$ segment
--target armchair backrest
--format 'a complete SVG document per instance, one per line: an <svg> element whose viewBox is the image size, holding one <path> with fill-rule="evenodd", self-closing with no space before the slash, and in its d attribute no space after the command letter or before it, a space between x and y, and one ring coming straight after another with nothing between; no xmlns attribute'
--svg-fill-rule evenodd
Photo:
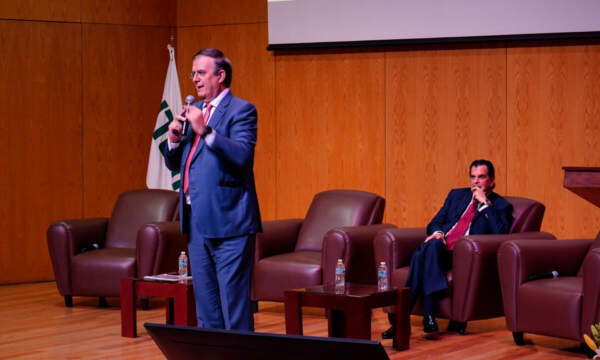
<svg viewBox="0 0 600 360"><path fill-rule="evenodd" d="M577 274L578 278L583 276L583 272L584 264L586 260L588 257L588 255L593 249L600 248L600 232L599 232L596 237L595 239L590 246L583 261L582 261L581 265Z"/></svg>
<svg viewBox="0 0 600 360"><path fill-rule="evenodd" d="M105 247L122 248L135 248L138 230L146 223L158 221L171 221L176 220L179 196L177 192L164 190L145 189L147 190L136 190L123 193L118 198L109 221L106 237Z"/></svg>
<svg viewBox="0 0 600 360"><path fill-rule="evenodd" d="M599 232L596 237L594 241L590 247L590 250L589 248L588 252L594 249L599 248L600 248L600 232Z"/></svg>
<svg viewBox="0 0 600 360"><path fill-rule="evenodd" d="M382 222L385 205L385 200L378 195L364 191L350 190L330 190L321 192L315 195L300 229L295 248L295 251L321 251L324 235L331 229L335 227L346 226L353 226L378 224Z"/></svg>
<svg viewBox="0 0 600 360"><path fill-rule="evenodd" d="M509 233L517 233L535 231L540 231L541 225L546 207L538 201L526 198L505 196L504 198L513 205L513 222Z"/></svg>

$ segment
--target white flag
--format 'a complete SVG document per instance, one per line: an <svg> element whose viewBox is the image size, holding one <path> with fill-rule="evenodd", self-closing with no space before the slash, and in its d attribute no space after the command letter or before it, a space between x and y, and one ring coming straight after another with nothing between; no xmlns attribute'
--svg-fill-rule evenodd
<svg viewBox="0 0 600 360"><path fill-rule="evenodd" d="M146 183L148 188L155 189L178 190L180 186L180 176L179 171L171 171L165 166L163 157L160 150L167 145L168 124L174 119L174 114L179 114L183 109L175 59L174 49L171 45L167 45L170 55L170 60L168 69L160 108L155 127L151 144Z"/></svg>

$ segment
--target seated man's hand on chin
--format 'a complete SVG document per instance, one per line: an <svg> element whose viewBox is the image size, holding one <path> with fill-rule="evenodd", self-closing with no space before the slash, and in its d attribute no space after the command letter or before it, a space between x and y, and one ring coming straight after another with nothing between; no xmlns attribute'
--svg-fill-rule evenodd
<svg viewBox="0 0 600 360"><path fill-rule="evenodd" d="M470 187L473 194L473 199L474 199L479 203L486 204L488 201L487 196L485 192L481 187L477 185L474 185Z"/></svg>

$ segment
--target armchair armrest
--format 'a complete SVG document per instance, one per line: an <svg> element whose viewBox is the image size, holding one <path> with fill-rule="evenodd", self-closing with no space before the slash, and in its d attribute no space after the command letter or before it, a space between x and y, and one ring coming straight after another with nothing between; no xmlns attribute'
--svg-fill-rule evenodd
<svg viewBox="0 0 600 360"><path fill-rule="evenodd" d="M500 317L503 313L501 298L502 297L498 273L497 256L500 245L504 242L515 239L528 239L532 242L538 242L532 240L556 240L553 234L542 232L524 232L526 233L478 235L468 235L458 240L454 248L452 274L453 278L453 300L452 308L453 320L464 322L468 319L476 319L480 317L488 317L495 313Z"/></svg>
<svg viewBox="0 0 600 360"><path fill-rule="evenodd" d="M466 235L458 241L455 247L454 256L463 256L466 254L472 255L473 254L480 256L486 259L495 259L497 256L497 251L502 243L511 240L556 240L556 238L553 234L545 232L522 232L524 233L502 234L474 235Z"/></svg>
<svg viewBox="0 0 600 360"><path fill-rule="evenodd" d="M592 242L591 239L564 240L549 242L541 242L522 240L519 238L508 243L501 248L504 256L511 256L517 259L515 270L505 269L516 277L509 279L519 286L525 282L529 275L549 272L555 270L559 272L559 276L576 276L579 269ZM500 263L500 252L498 258L499 266L505 266Z"/></svg>
<svg viewBox="0 0 600 360"><path fill-rule="evenodd" d="M136 242L137 275L140 278L144 276L177 271L177 265L178 257L181 251L187 251L187 236L180 233L179 221L169 221L167 222L155 222L146 224L141 227L138 232Z"/></svg>
<svg viewBox="0 0 600 360"><path fill-rule="evenodd" d="M343 259L346 267L346 281L358 283L375 284L377 281L373 241L378 231L385 229L393 228L395 226L388 224L377 224L373 225L340 227L332 229L325 234L322 251L323 284L333 284L335 276L335 264L339 258Z"/></svg>
<svg viewBox="0 0 600 360"><path fill-rule="evenodd" d="M68 220L54 222L47 230L47 243L56 279L58 289L61 295L66 296L72 294L71 283L71 258L77 254L82 248L91 246L92 243L97 243L102 247L105 242L105 237L108 224L108 218L94 218L90 219Z"/></svg>
<svg viewBox="0 0 600 360"><path fill-rule="evenodd" d="M256 235L255 254L255 263L262 258L289 252L293 252L303 219L286 219L282 220L264 221L262 224L263 232Z"/></svg>
<svg viewBox="0 0 600 360"><path fill-rule="evenodd" d="M412 254L426 238L426 228L399 228L395 227L381 230L377 233L374 242L375 261L378 263L385 260L390 272L401 267L409 266Z"/></svg>
<svg viewBox="0 0 600 360"><path fill-rule="evenodd" d="M598 318L600 320L600 276L597 275L600 273L600 248L594 248L587 253L583 265L583 294L582 317L582 329L581 334L586 333L590 337L590 326L596 323Z"/></svg>

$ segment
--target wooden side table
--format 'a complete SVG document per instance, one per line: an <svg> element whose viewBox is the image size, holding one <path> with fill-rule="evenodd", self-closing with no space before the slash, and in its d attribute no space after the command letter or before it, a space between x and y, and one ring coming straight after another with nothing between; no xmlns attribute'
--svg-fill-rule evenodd
<svg viewBox="0 0 600 360"><path fill-rule="evenodd" d="M181 282L169 282L137 279L133 278L122 278L120 285L121 317L123 337L137 337L136 300L136 296L154 296L167 298L166 306L166 323L178 325L196 326L197 322L195 307L195 301L192 282L191 280L185 280Z"/></svg>
<svg viewBox="0 0 600 360"><path fill-rule="evenodd" d="M301 306L323 307L328 309L328 332L330 337L343 337L365 339L370 339L371 331L371 308L397 305L396 328L394 343L396 350L405 350L409 348L410 328L410 316L409 312L410 288L392 289L385 291L378 291L377 286L373 285L347 283L344 293L336 293L334 285L324 285L303 289L289 290L284 292L284 298L286 329L287 334L303 335Z"/></svg>

